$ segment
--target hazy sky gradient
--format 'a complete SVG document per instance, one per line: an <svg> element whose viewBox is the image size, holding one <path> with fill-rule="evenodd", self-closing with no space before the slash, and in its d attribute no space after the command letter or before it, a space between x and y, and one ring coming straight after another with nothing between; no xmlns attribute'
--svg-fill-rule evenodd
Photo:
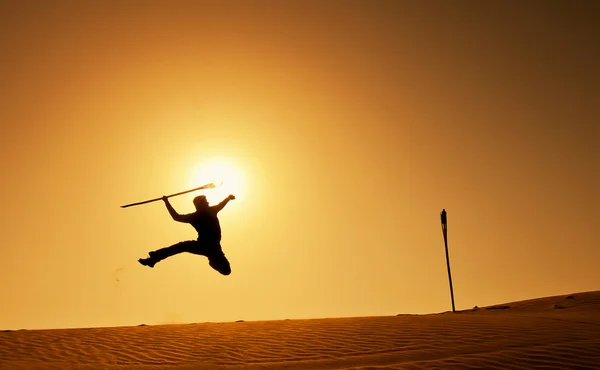
<svg viewBox="0 0 600 370"><path fill-rule="evenodd" d="M445 207L457 309L541 296L600 289L598 229L600 148L599 2L589 1L468 2L422 1L125 2L3 1L0 6L0 93L2 195L0 261L0 329L106 326L190 322L383 315L438 312L451 309L439 212ZM212 270L203 256L175 256L150 269L136 263L146 252L197 236L192 227L172 221L162 202L121 210L120 205L193 188L192 171L202 160L226 157L242 171L246 183L238 195L220 214L224 249L234 273L226 278ZM193 194L172 199L181 214L193 211Z"/></svg>

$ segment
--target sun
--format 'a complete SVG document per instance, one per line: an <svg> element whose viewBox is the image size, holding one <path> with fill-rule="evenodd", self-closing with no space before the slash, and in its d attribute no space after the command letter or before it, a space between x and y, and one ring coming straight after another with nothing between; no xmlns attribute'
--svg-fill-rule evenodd
<svg viewBox="0 0 600 370"><path fill-rule="evenodd" d="M230 194L234 195L238 198L243 197L245 189L245 184L244 177L240 169L230 159L224 158L213 158L199 163L192 168L189 183L190 188L201 186L210 183L215 183L217 187L203 192L207 197L210 202L219 202Z"/></svg>

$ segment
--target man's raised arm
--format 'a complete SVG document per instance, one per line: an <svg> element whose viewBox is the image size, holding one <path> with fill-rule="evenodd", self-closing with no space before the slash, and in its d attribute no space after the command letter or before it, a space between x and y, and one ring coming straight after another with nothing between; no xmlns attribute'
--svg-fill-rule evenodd
<svg viewBox="0 0 600 370"><path fill-rule="evenodd" d="M217 212L218 212L224 208L227 203L231 200L235 199L235 196L231 194L232 195L230 195L217 205L213 207L212 208Z"/></svg>
<svg viewBox="0 0 600 370"><path fill-rule="evenodd" d="M168 197L164 196L163 195L162 199L164 202L169 212L169 213L174 220L180 222L188 222L187 219L186 215L182 215L178 214L174 208L173 208L168 199Z"/></svg>

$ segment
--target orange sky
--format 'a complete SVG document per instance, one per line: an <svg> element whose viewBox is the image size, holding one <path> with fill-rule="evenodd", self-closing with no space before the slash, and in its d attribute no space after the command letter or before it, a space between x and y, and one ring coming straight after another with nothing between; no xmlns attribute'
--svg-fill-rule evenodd
<svg viewBox="0 0 600 370"><path fill-rule="evenodd" d="M383 315L437 312L451 310L439 211L448 210L450 253L457 309L555 294L600 289L600 249L597 241L600 141L598 75L600 35L592 17L600 10L595 2L539 2L491 4L404 1L199 2L97 2L3 1L0 6L1 146L3 207L1 212L0 329L79 327L219 321ZM197 236L192 227L172 221L162 202L122 210L120 205L189 189L191 172L200 162L224 157L239 168L245 180L239 196L220 213L224 250L231 262L233 275L224 277L212 270L202 256L175 256L150 269L136 263L146 252ZM182 213L191 212L194 194L173 198L172 205Z"/></svg>

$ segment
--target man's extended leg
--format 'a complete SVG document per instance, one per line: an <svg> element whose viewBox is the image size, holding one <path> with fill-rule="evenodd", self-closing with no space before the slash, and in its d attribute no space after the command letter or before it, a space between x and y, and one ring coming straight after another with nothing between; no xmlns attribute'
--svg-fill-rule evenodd
<svg viewBox="0 0 600 370"><path fill-rule="evenodd" d="M189 241L184 241L155 251L149 252L150 257L145 259L139 259L138 261L143 265L150 267L154 267L155 264L160 261L174 255L185 252L190 252L196 249L198 243L194 239Z"/></svg>

